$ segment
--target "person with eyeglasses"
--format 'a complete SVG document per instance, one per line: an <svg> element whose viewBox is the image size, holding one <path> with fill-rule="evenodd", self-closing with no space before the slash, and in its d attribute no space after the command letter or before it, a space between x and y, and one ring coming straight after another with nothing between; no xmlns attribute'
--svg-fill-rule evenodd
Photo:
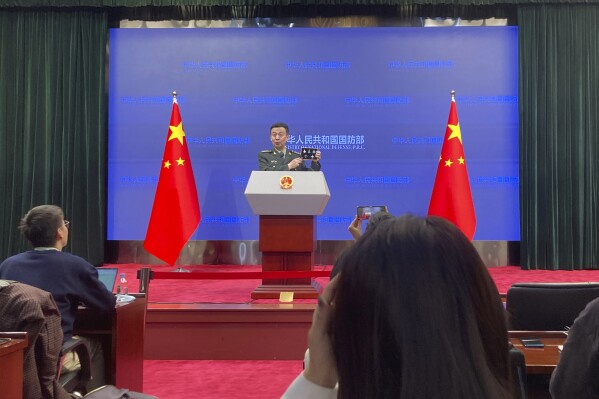
<svg viewBox="0 0 599 399"><path fill-rule="evenodd" d="M289 138L289 128L287 124L282 122L277 122L272 125L270 129L270 139L273 145L273 149L261 151L258 155L259 170L264 171L321 171L321 166L320 162L321 156L320 150L316 151L314 159L310 161L310 167L306 166L305 162L300 153L287 149L286 144Z"/></svg>
<svg viewBox="0 0 599 399"><path fill-rule="evenodd" d="M98 273L95 267L81 257L62 251L68 242L70 221L64 219L64 213L60 207L53 205L41 205L30 209L21 220L18 228L27 240L33 245L33 249L7 258L0 265L0 279L12 280L39 288L52 294L61 315L61 326L63 333L63 342L69 340L73 334L73 327L79 303L97 312L109 312L114 309L116 301L115 297L98 278ZM88 338L92 359L93 384L89 388L101 385L103 372L103 360L97 360L101 355L101 345ZM62 367L68 369L68 363Z"/></svg>

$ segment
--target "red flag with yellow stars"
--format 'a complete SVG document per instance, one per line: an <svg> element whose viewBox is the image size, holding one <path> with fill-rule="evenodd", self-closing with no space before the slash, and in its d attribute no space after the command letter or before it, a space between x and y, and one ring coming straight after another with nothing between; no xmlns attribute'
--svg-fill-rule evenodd
<svg viewBox="0 0 599 399"><path fill-rule="evenodd" d="M462 137L457 112L453 91L448 120L435 181L428 212L428 216L439 216L452 222L472 241L476 227L476 218L470 186L462 141Z"/></svg>
<svg viewBox="0 0 599 399"><path fill-rule="evenodd" d="M171 265L175 263L181 250L199 225L200 219L200 210L195 180L177 100L174 96L171 117L157 188L144 244L144 248L153 255Z"/></svg>

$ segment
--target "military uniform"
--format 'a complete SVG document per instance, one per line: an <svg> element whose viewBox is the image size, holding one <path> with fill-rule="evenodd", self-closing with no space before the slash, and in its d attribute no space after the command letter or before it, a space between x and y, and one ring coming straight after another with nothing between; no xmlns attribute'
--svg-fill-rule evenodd
<svg viewBox="0 0 599 399"><path fill-rule="evenodd" d="M296 158L300 158L301 156L298 152L287 150L283 157L283 153L274 149L261 151L258 155L259 170L264 171L285 171L289 170L288 165L289 162ZM306 167L305 161L292 171L320 171L321 167L320 162L316 161L311 161L310 167Z"/></svg>

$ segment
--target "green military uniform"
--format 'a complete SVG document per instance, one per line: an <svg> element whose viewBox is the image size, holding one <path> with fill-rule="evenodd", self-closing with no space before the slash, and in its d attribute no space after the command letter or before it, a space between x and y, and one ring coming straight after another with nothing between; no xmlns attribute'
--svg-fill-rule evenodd
<svg viewBox="0 0 599 399"><path fill-rule="evenodd" d="M258 155L259 170L264 171L285 171L289 170L288 163L296 158L300 158L301 156L298 152L287 150L284 155L275 149L261 151ZM317 161L311 161L310 167L305 166L305 161L292 171L320 171L322 165Z"/></svg>

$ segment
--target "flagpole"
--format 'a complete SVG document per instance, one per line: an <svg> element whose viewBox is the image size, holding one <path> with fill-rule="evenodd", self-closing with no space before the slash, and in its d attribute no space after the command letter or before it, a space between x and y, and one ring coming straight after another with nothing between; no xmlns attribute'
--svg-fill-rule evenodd
<svg viewBox="0 0 599 399"><path fill-rule="evenodd" d="M473 239L476 228L476 216L468 174L466 158L462 141L462 133L457 111L455 96L456 90L450 90L451 97L450 110L443 140L434 183L427 215L441 217L448 220L458 227L469 239Z"/></svg>
<svg viewBox="0 0 599 399"><path fill-rule="evenodd" d="M177 268L171 271L176 272L187 272L187 273L191 272L191 271L182 267L181 262L181 257L180 252L175 263L175 266L176 264ZM173 102L177 102L177 93L178 92L174 91L172 93L173 98ZM187 243L185 247L184 245L184 249L187 245Z"/></svg>
<svg viewBox="0 0 599 399"><path fill-rule="evenodd" d="M177 259L176 264L177 268L171 271L174 272L181 272L190 273L191 271L187 269L186 269L181 265L180 258L180 254Z"/></svg>
<svg viewBox="0 0 599 399"><path fill-rule="evenodd" d="M185 269L181 263L181 254L180 252L175 263L176 269L172 270L172 272L179 272L190 273L191 271L192 270ZM183 248L189 248L189 241L188 241Z"/></svg>
<svg viewBox="0 0 599 399"><path fill-rule="evenodd" d="M175 272L190 272L182 267L181 251L187 246L194 232L198 228L201 218L199 202L193 169L185 137L185 133L177 99L177 92L173 90L172 109L169 124L154 201L144 242L144 248L150 253L172 266L176 266Z"/></svg>

